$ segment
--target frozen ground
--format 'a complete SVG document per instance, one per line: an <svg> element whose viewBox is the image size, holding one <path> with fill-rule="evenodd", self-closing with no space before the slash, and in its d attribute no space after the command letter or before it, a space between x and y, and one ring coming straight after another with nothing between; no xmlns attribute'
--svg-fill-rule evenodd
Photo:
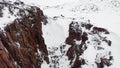
<svg viewBox="0 0 120 68"><path fill-rule="evenodd" d="M120 24L120 1L118 0L86 0L88 1L80 0L30 0L32 1L28 0L20 0L23 1L25 3L29 5L33 5L41 7L42 10L43 8L44 13L48 16L53 16L62 14L66 16L67 15L69 17L77 16L80 17L80 16L90 19L91 23L95 23L93 24L97 25L101 27L104 27L113 32L120 36L120 31L118 31ZM12 1L17 1L15 0L9 0ZM73 12L74 11L76 12Z"/></svg>
<svg viewBox="0 0 120 68"><path fill-rule="evenodd" d="M108 37L111 41L112 39L112 47L109 49L111 50L114 57L113 65L109 68L118 68L120 67L119 62L120 64L120 57L119 53L120 45L119 41L120 39L120 30L119 32L120 26L120 1L118 0L85 0L87 1L81 0L30 0L20 0L29 5L34 5L39 7L43 10L44 14L48 17L48 23L47 25L43 25L43 36L45 40L45 42L48 48L57 47L59 48L60 45L64 44L64 42L68 35L68 29L69 25L73 18L75 18L77 22L78 21L88 22L89 21L96 26L101 27L108 29L111 33ZM9 14L8 12L7 14L7 9L5 9L3 18L0 18L0 27L1 27L5 26L3 25L9 23L15 19L15 17L8 18ZM89 60L93 60L94 55L90 56L92 57L87 57L88 54L93 54L91 53L97 54L95 53L96 51L91 47L89 47L88 50L87 49L85 53L86 55L85 57ZM58 49L57 51L55 51L54 55L61 55L61 54ZM66 61L66 56L62 56L65 57L65 58L61 59L61 63L62 61L62 60L67 62L63 62L64 63L70 62L68 61ZM43 67L41 68L49 68L46 64L44 64L42 65ZM87 66L83 66L83 68L87 68ZM61 65L61 68L63 68L63 65ZM45 65L48 67L44 67L44 65ZM16 0L12 0L10 1L14 1ZM94 67L90 67L88 68L92 68ZM92 50L94 51L91 51ZM92 61L91 62L92 64Z"/></svg>
<svg viewBox="0 0 120 68"><path fill-rule="evenodd" d="M80 17L84 17L90 19L91 23L93 23L98 26L103 27L104 27L120 36L120 32L118 31L120 24L120 4L119 0L92 0L88 1L90 0L85 1L81 0L74 0L76 1L72 0L74 1L71 0L67 2L67 0L63 1L60 0L60 3L59 0L55 1L57 0L53 1L53 0L49 2L51 3L44 2L43 0L43 3L41 2L43 5L40 6L43 7L45 14L49 16L52 16L56 14L56 16L62 14L68 17L74 17L72 16ZM48 7L45 7L46 6Z"/></svg>

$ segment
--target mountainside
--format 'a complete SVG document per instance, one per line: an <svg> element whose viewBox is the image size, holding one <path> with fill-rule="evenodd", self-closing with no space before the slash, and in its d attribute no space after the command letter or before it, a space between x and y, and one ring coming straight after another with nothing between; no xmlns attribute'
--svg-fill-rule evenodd
<svg viewBox="0 0 120 68"><path fill-rule="evenodd" d="M90 21L92 20L78 14L84 13L95 12L95 13L99 11L99 9L95 4L79 5L85 3L78 3L72 4L70 8L69 5L72 3L70 3L54 6L47 6L43 7L38 5L28 4L24 2L26 1L18 0L15 1L11 0L1 0L0 3L0 28L1 26L0 35L0 68L118 68L120 67L119 62L120 64L120 57L119 53L120 45L119 41L120 39L116 34L105 28L97 25Z"/></svg>
<svg viewBox="0 0 120 68"><path fill-rule="evenodd" d="M15 16L16 15L20 17L21 18L17 18L12 22L5 27L4 26L4 31L1 30L0 36L1 40L1 49L3 52L1 51L1 62L0 67L3 68L17 68L15 67L22 68L40 68L41 66L42 61L44 60L48 63L49 63L48 52L42 36L42 21L45 20L44 17L43 13L40 9L40 8L33 6L28 6L24 7L24 3L20 2L16 2L13 4L11 4L7 2L3 2L1 3L3 10L6 7L9 11L10 14ZM15 11L17 10L16 14L13 14L15 13L11 11ZM17 6L21 5L22 6L21 8L17 7Z"/></svg>

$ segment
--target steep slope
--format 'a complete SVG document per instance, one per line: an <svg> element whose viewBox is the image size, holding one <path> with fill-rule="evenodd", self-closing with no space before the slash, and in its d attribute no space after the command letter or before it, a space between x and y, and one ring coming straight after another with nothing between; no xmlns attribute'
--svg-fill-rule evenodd
<svg viewBox="0 0 120 68"><path fill-rule="evenodd" d="M105 5L102 5L99 9L98 5L101 5L97 3L98 1L94 1L92 0L85 2L87 1L79 0L75 1L69 0L73 2L71 2L63 4L59 3L59 5L51 4L54 6L43 6L39 5L39 3L43 5L45 4L40 3L39 0L32 1L24 0L23 2L20 0L1 0L0 3L0 23L1 27L0 34L0 64L0 68L118 68L120 67L119 63L120 63L119 47L120 43L119 42L120 38L116 35L110 31L102 27L98 26L89 19L86 14L91 15L88 13L96 13L100 11L100 9L102 7L105 7L106 2L113 3L114 1L114 7L116 3L119 4L118 1L108 0L100 1L99 2L104 4ZM55 1L54 3L58 3L58 2ZM41 10L39 7L43 8ZM32 5L36 5L37 6L32 6ZM46 4L47 0L45 0ZM104 24L107 26L105 23Z"/></svg>
<svg viewBox="0 0 120 68"><path fill-rule="evenodd" d="M48 18L48 22L47 25L43 25L43 36L45 40L45 42L48 48L50 63L49 65L45 64L44 65L48 66L45 68L106 68L119 67L119 64L116 64L119 62L118 58L120 58L118 54L120 54L119 53L115 51L120 50L113 47L118 47L119 49L119 43L115 43L118 41L113 39L112 39L115 35L104 28L94 26L94 25L90 23L90 20L81 19L71 18L70 19L60 16L62 17L52 18ZM58 33L53 33L55 32L51 27L56 28L54 29L59 29ZM63 38L59 38L59 36L61 37ZM117 53L115 56L115 52ZM60 41L59 40L62 40L64 41ZM64 30L61 29L63 28ZM50 32L54 32L52 33ZM53 26L54 24L54 27ZM52 40L49 40L50 39ZM50 43L51 42L53 43Z"/></svg>
<svg viewBox="0 0 120 68"><path fill-rule="evenodd" d="M43 24L43 36L45 40L45 42L48 48L50 48L50 53L52 50L52 55L50 55L50 57L53 56L60 55L56 57L51 59L50 60L50 64L54 60L58 62L54 63L49 66L53 65L51 68L95 68L118 68L120 67L119 62L120 64L120 56L118 52L119 52L119 43L118 43L120 39L119 36L119 30L118 32L119 26L119 17L120 19L119 12L119 4L120 4L118 0L91 0L85 1L81 0L77 0L75 1L64 3L64 1L63 0L63 4L56 4L55 2L55 5L50 4L43 8L44 13L48 16L48 24L44 26ZM63 47L63 52L60 52L60 50L62 51L60 48L62 45ZM118 35L115 35L113 32L117 33ZM54 53L54 49L55 47L55 51ZM67 56L68 58L65 57ZM62 58L61 56L62 54Z"/></svg>
<svg viewBox="0 0 120 68"><path fill-rule="evenodd" d="M2 7L3 9L6 8L8 9L10 14L14 16L18 16L13 22L7 25L4 29L4 31L1 30L0 36L1 40L1 57L0 55L1 62L0 67L3 68L40 68L43 60L44 60L48 63L49 63L48 54L44 40L42 36L42 21L45 21L43 13L40 9L40 8L33 6L28 6L23 3L24 2L19 1L11 4L10 2L1 2ZM18 12L13 12L16 11ZM20 7L21 6L23 7Z"/></svg>

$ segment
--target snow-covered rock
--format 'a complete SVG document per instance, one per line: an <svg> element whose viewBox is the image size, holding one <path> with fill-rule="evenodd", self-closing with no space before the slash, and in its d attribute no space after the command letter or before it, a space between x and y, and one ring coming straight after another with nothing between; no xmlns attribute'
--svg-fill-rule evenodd
<svg viewBox="0 0 120 68"><path fill-rule="evenodd" d="M39 68L119 68L120 58L119 52L120 46L119 40L120 40L119 36L120 32L118 31L120 24L119 26L120 11L119 13L120 8L120 4L119 0L86 0L88 1L80 0L31 0L33 1L27 0L0 0L0 26L1 30L0 35L1 40L0 43L0 49L2 50L0 53L2 55L0 59L0 68L3 68L3 66L6 68Z"/></svg>

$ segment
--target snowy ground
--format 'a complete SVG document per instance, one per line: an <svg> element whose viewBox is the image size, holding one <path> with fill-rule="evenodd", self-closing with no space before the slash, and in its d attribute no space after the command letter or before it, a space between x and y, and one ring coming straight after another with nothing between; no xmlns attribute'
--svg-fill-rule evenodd
<svg viewBox="0 0 120 68"><path fill-rule="evenodd" d="M64 44L64 42L68 35L68 29L69 25L73 18L75 18L77 20L82 20L87 22L89 19L90 23L91 23L97 26L105 28L112 33L108 38L111 40L112 40L112 45L111 50L115 60L113 66L109 68L118 68L120 67L119 62L120 64L120 57L119 53L120 45L119 41L120 39L120 30L119 32L120 26L120 1L118 0L85 0L87 1L81 0L30 0L20 0L29 5L35 5L41 8L46 16L48 17L48 22L50 22L46 25L43 25L43 36L45 40L46 45L49 47L58 47L62 44ZM0 17L0 27L3 27L3 25L9 23L9 19L11 22L14 18L15 17L10 17L13 19L8 18L7 14L10 14L8 13L6 8L4 16L5 15L2 19ZM95 51L92 51L91 52L92 47L89 47L88 52L89 50L91 51L89 54L93 54L92 53L90 53ZM61 53L55 53L55 55L61 55ZM95 59L91 57L90 57L89 59ZM46 68L48 67L44 67L44 64L42 68ZM14 1L16 0L12 0L10 1ZM67 60L66 62L68 62ZM86 68L85 66L84 68ZM7 23L4 23L5 22Z"/></svg>
<svg viewBox="0 0 120 68"><path fill-rule="evenodd" d="M60 3L59 0L55 1L52 0L52 2L48 3L44 1L43 2L41 6L44 12L44 14L48 16L50 20L49 19L50 23L47 25L51 27L44 26L43 29L44 35L48 30L48 33L51 33L53 34L49 34L54 36L43 35L45 38L46 44L50 45L49 41L50 43L51 41L51 45L54 43L57 45L65 42L63 41L68 34L67 35L68 25L69 24L72 18L79 19L79 18L83 18L83 21L86 21L86 19L89 19L91 23L99 27L102 27L107 29L113 33L108 37L108 38L112 40L112 47L110 49L114 58L113 65L110 67L108 68L118 68L120 67L119 62L120 64L120 57L119 52L120 46L119 46L120 44L118 40L120 40L120 32L118 30L120 29L119 25L120 27L120 2L116 0L102 0L104 1L96 0L86 1L86 2L82 0L78 0L74 1L71 0L67 2L67 0L65 1L60 0ZM93 47L88 47L86 54L85 54L87 59L92 62L89 63L94 63L90 60L94 60L95 56L96 52L93 48L92 50ZM83 68L93 68L92 66L88 66L90 67L84 65ZM52 20L55 16L57 17L57 21L52 21ZM90 57L86 56L88 55L92 55ZM52 40L47 39L49 38L52 38ZM53 42L52 43L53 39L55 42ZM51 32L56 32L54 33ZM56 27L55 25L56 23ZM105 68L107 68L106 66ZM45 28L46 27L48 28ZM58 42L60 43L57 43ZM109 51L109 48L108 49Z"/></svg>
<svg viewBox="0 0 120 68"><path fill-rule="evenodd" d="M80 16L90 19L91 23L95 23L94 24L99 26L104 27L113 32L120 36L120 31L117 30L120 29L120 18L119 20L120 16L120 1L118 0L86 0L88 1L80 0L48 0L50 1L46 0L20 0L29 5L33 5L41 7L41 10L42 8L44 12L47 16L51 15L49 16L55 16L55 14L58 15L62 14L66 16L67 15L69 17L77 16L80 17ZM2 24L3 24L5 23L1 23L1 28L2 26L3 28ZM11 1L17 1L15 0L8 0ZM6 10L5 13L6 14L8 14ZM75 12L71 11L74 10L75 10ZM5 17L3 18L9 20L6 18ZM12 21L12 19L8 19L10 20ZM15 18L13 17L12 17L13 19ZM3 20L2 18L1 21Z"/></svg>

